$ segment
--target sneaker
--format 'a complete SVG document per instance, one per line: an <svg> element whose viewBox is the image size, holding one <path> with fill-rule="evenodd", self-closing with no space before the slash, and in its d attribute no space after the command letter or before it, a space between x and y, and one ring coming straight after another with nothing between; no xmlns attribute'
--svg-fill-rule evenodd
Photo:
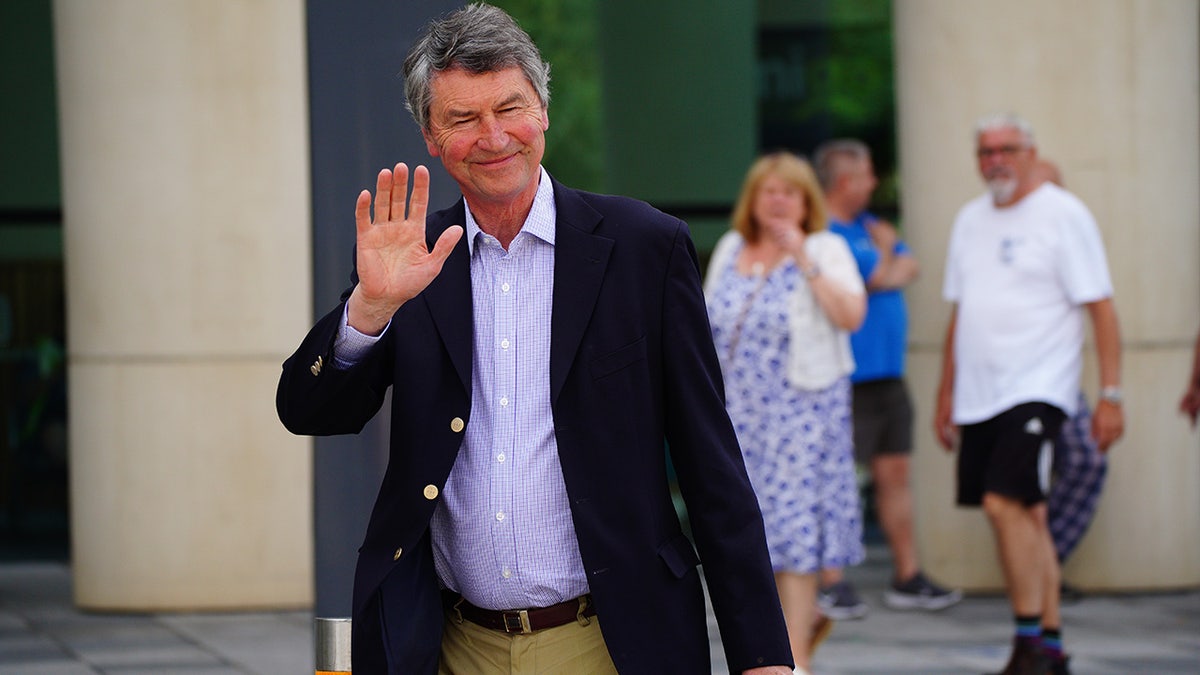
<svg viewBox="0 0 1200 675"><path fill-rule="evenodd" d="M1035 639L1015 637L1013 644L1013 649L1009 660L1002 672L991 675L1050 675L1052 671L1050 662Z"/></svg>
<svg viewBox="0 0 1200 675"><path fill-rule="evenodd" d="M865 617L869 610L868 606L859 596L851 584L844 580L819 590L817 602L823 613L831 619L838 621L855 620Z"/></svg>
<svg viewBox="0 0 1200 675"><path fill-rule="evenodd" d="M933 611L945 609L961 601L963 595L960 590L952 590L944 588L934 583L918 571L913 577L904 582L900 583L893 581L892 585L884 594L884 602L890 608L900 610L922 610Z"/></svg>

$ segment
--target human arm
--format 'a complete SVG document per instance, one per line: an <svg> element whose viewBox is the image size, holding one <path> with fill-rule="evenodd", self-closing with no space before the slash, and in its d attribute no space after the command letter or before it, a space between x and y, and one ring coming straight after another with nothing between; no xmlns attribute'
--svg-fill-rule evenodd
<svg viewBox="0 0 1200 675"><path fill-rule="evenodd" d="M790 665L780 670L753 670L765 664L791 664L791 652L770 564L761 515L725 405L724 386L703 300L695 291L691 244L684 229L677 233L668 264L667 287L660 304L662 333L656 353L662 354L664 431L680 490L690 517L692 535L704 566L706 582L731 671L791 673ZM627 463L620 468L623 473L630 471Z"/></svg>
<svg viewBox="0 0 1200 675"><path fill-rule="evenodd" d="M754 668L743 671L743 675L793 675L794 671L793 669L786 666L778 665L780 666L769 666Z"/></svg>
<svg viewBox="0 0 1200 675"><path fill-rule="evenodd" d="M1115 306L1111 297L1085 304L1092 322L1097 354L1101 388L1120 388L1120 335ZM1105 451L1123 434L1124 428L1123 410L1119 401L1113 401L1100 398L1093 412L1091 433L1100 451Z"/></svg>
<svg viewBox="0 0 1200 675"><path fill-rule="evenodd" d="M356 231L356 267L358 282L347 302L347 324L365 335L379 335L401 305L417 295L436 277L464 229L458 225L447 228L439 237L432 252L428 250L425 233L425 219L428 205L429 173L425 166L417 166L413 173L412 199L407 195L408 167L401 162L391 171L384 169L379 173L374 198L374 219L371 214L372 198L370 192L364 189L357 198L355 211Z"/></svg>
<svg viewBox="0 0 1200 675"><path fill-rule="evenodd" d="M954 378L955 374L954 345L956 322L956 307L951 313L943 343L941 376L937 392L937 398L933 423L933 428L936 438L945 450L952 451L958 435L958 431L952 420Z"/></svg>
<svg viewBox="0 0 1200 675"><path fill-rule="evenodd" d="M841 237L831 234L806 235L797 228L793 231L775 234L780 245L796 262L797 266L805 277L818 305L834 327L843 331L852 332L860 327L866 315L866 296L858 275L858 269L850 250ZM851 280L848 273L838 274L838 271L854 273ZM815 236L825 238L822 240L811 239Z"/></svg>
<svg viewBox="0 0 1200 675"><path fill-rule="evenodd" d="M435 278L462 231L457 225L446 229L430 254L425 241L425 215L429 184L428 173L422 166L416 170L409 219L404 219L408 171L402 163L394 171L383 170L377 180L374 223L370 217L370 193L362 191L356 205L356 226L358 231L352 288L342 295L343 303L317 322L292 356L284 362L275 404L281 421L293 433L311 435L357 433L378 410L391 383L391 350L388 345L361 344L347 351L348 327L374 342L403 303L423 290ZM393 337L390 330L378 342L387 342ZM387 307L378 304L381 298L395 304Z"/></svg>
<svg viewBox="0 0 1200 675"><path fill-rule="evenodd" d="M865 293L842 285L832 276L826 273L805 258L797 258L797 263L808 280L816 302L835 327L843 331L852 332L858 329L865 318L866 310L866 300Z"/></svg>
<svg viewBox="0 0 1200 675"><path fill-rule="evenodd" d="M869 291L891 290L903 288L916 279L919 273L919 266L914 257L906 251L898 252L896 247L900 240L895 226L888 222L879 220L868 224L868 231L879 255L878 261L865 283Z"/></svg>
<svg viewBox="0 0 1200 675"><path fill-rule="evenodd" d="M1200 414L1200 333L1198 333L1194 346L1193 361L1191 372L1182 398L1179 405L1179 410L1190 418L1191 425L1194 429L1197 424L1197 419Z"/></svg>

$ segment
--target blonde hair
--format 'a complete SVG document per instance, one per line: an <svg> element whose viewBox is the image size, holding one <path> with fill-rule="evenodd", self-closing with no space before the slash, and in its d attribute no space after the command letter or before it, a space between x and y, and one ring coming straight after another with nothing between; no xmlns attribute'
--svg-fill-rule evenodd
<svg viewBox="0 0 1200 675"><path fill-rule="evenodd" d="M732 215L731 228L739 233L745 241L752 243L757 241L760 233L759 224L755 222L753 215L754 201L764 180L771 176L777 176L801 191L805 202L806 212L800 229L809 234L826 229L828 225L823 195L814 171L807 161L790 152L780 151L762 156L750 167L745 178Z"/></svg>

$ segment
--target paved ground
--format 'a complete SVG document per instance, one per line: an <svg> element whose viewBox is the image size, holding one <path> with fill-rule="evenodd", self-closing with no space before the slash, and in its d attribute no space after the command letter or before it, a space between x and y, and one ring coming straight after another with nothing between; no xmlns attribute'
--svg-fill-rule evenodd
<svg viewBox="0 0 1200 675"><path fill-rule="evenodd" d="M1007 602L1002 596L970 596L952 608L935 613L891 611L883 605L882 593L890 578L890 562L884 546L870 546L866 564L846 572L872 610L864 620L837 623L829 638L820 646L812 665L814 675L926 675L975 674L1000 671L1007 659L1013 629ZM1088 596L1063 608L1065 645L1072 658L1072 671L1075 675L1200 674L1200 591L1191 593ZM713 645L714 672L725 672L724 658ZM710 618L710 634L716 635L715 621Z"/></svg>
<svg viewBox="0 0 1200 675"><path fill-rule="evenodd" d="M313 672L312 615L307 612L201 614L98 615L80 612L71 603L69 569L63 564L0 563L0 675L300 675ZM873 546L867 564L848 572L873 609L865 620L840 623L818 652L814 665L816 675L882 674L968 674L1000 669L1005 659L1011 629L1005 603L1000 597L970 597L957 607L936 614L891 612L882 606L881 594L888 575L886 553ZM1075 655L1074 672L1080 675L1200 673L1200 592L1169 594L1088 597L1065 609L1067 647ZM715 626L712 622L714 672L726 672Z"/></svg>

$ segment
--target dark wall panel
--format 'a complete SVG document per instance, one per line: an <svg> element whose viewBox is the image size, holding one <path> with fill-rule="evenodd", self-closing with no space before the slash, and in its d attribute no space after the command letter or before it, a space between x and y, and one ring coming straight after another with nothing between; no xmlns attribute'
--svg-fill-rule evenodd
<svg viewBox="0 0 1200 675"><path fill-rule="evenodd" d="M314 261L314 312L319 317L334 307L348 283L354 239L354 202L361 189L372 189L378 171L399 161L430 166L432 181L431 208L442 208L458 198L458 190L436 159L430 158L416 126L404 108L401 72L404 57L421 28L431 19L464 4L449 0L398 1L394 0L309 0L307 4L311 139ZM381 414L359 435L316 439L315 455L316 616L350 616L353 566L386 461L387 414Z"/></svg>

